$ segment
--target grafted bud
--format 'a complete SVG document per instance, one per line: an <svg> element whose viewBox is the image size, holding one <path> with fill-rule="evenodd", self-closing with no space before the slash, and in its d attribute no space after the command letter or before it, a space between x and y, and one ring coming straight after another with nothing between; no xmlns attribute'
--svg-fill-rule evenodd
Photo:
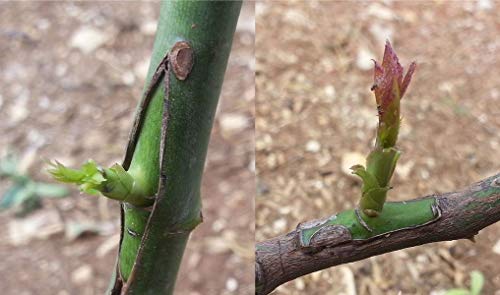
<svg viewBox="0 0 500 295"><path fill-rule="evenodd" d="M130 203L137 206L147 206L151 205L153 200L146 197L140 185L121 165L116 164L109 168L100 168L94 161L89 160L79 169L68 168L56 161L55 163L49 162L50 167L47 171L57 180L61 182L77 184L81 191L93 195L97 195L100 193L109 198Z"/></svg>

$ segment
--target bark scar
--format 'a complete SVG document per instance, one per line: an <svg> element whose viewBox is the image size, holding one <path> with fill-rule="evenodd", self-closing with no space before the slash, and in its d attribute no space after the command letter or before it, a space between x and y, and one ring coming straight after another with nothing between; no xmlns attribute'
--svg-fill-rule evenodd
<svg viewBox="0 0 500 295"><path fill-rule="evenodd" d="M180 41L175 44L172 49L170 53L170 62L172 66L172 70L177 78L182 81L185 80L191 71L194 63L194 54L193 50L188 42L184 41Z"/></svg>

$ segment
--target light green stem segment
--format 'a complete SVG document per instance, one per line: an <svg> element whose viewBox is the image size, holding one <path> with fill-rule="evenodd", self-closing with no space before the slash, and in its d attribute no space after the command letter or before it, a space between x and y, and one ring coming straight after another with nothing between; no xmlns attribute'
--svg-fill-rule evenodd
<svg viewBox="0 0 500 295"><path fill-rule="evenodd" d="M382 211L387 197L387 193L391 188L389 185L398 160L400 156L400 152L395 148L400 124L400 93L398 83L394 81L392 89L394 98L390 104L384 108L383 114L379 114L379 122L375 147L368 156L366 162L366 168L361 165L356 165L352 167L353 173L357 175L363 180L362 195L359 205L362 217L366 220L371 219L368 217L377 217Z"/></svg>
<svg viewBox="0 0 500 295"><path fill-rule="evenodd" d="M355 209L344 211L331 217L324 223L310 227L300 229L300 242L303 247L309 247L315 234L319 232L323 227L337 225L347 228L350 233L353 240L366 240L378 236L401 230L418 227L429 223L439 219L441 215L439 207L435 198L426 198L405 202L389 202L385 204L384 209L377 218L364 218L360 220L357 215Z"/></svg>
<svg viewBox="0 0 500 295"><path fill-rule="evenodd" d="M377 217L382 211L386 198L387 192L390 190L389 183L400 155L400 152L394 148L384 148L376 147L369 155L367 159L367 166L366 168L360 165L352 166L353 173L359 176L363 180L362 195L360 202L360 207L362 214L371 217Z"/></svg>
<svg viewBox="0 0 500 295"><path fill-rule="evenodd" d="M165 153L163 163L159 163L160 134L163 112L164 86L160 85L155 91L152 100L147 109L145 120L141 130L130 167L128 171L133 178L144 184L146 195L152 196L157 193L160 173L159 168L161 164L162 174L166 175L166 187L163 195L157 197L154 214L150 214L146 209L125 205L125 226L120 251L119 266L122 277L128 284L128 293L133 294L169 294L173 292L177 273L190 232L201 220L200 186L211 129L241 5L241 1L165 1L161 3L160 17L151 62L146 85L148 85L155 69L165 55L177 41L187 41L194 51L194 65L187 79L183 81L178 80L172 72L169 77L169 98L170 106ZM134 279L129 281L134 262L138 262L134 269ZM136 257L142 240L142 256ZM146 223L149 219L150 229L145 233Z"/></svg>

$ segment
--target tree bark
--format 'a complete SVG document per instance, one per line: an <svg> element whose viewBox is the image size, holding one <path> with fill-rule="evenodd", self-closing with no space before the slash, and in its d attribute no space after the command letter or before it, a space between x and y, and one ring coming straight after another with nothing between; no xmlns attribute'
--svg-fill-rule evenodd
<svg viewBox="0 0 500 295"><path fill-rule="evenodd" d="M471 239L482 229L500 220L500 174L491 177L475 183L461 191L423 197L417 200L434 198L439 211L439 217L429 223L411 228L404 228L366 239L354 239L347 227L338 225L332 226L325 226L313 239L310 245L306 246L300 241L301 223L295 231L256 244L256 294L268 294L281 284L307 274L330 267L351 262L365 259L369 257L433 242L461 239ZM305 223L323 224L332 218Z"/></svg>

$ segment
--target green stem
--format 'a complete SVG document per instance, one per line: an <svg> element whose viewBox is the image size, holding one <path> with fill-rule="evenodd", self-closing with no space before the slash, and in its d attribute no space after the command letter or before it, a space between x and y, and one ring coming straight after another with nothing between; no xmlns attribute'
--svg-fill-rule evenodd
<svg viewBox="0 0 500 295"><path fill-rule="evenodd" d="M326 222L310 227L299 228L301 246L305 247L309 247L314 236L324 228L330 226L336 225L345 227L350 233L353 240L366 240L394 232L414 228L425 225L438 219L442 216L436 198L428 198L401 202L390 202L386 203L384 209L377 218L361 218L355 209L344 211L329 218Z"/></svg>
<svg viewBox="0 0 500 295"><path fill-rule="evenodd" d="M166 185L164 190L158 194L152 215L147 209L124 205L125 227L120 249L119 266L122 278L127 284L127 293L142 294L172 294L179 266L190 232L201 220L200 185L210 133L229 55L233 36L242 2L178 1L167 1L161 3L160 18L146 85L148 85L157 66L165 55L176 42L183 40L189 43L194 51L194 65L187 79L183 81L178 80L174 74L170 72L169 95L170 108L165 152L163 156L162 175L166 175ZM141 182L147 195L154 196L157 192L160 178L159 167L160 130L162 125L164 90L162 85L156 89L146 115L128 172L137 180ZM142 241L141 254L137 255Z"/></svg>
<svg viewBox="0 0 500 295"><path fill-rule="evenodd" d="M399 86L396 80L394 80L392 89L393 99L383 110L379 115L379 122L377 130L376 143L374 148L367 157L366 164L366 169L362 166L358 165L353 167L353 173L361 177L363 181L362 196L359 205L361 218L367 222L373 217L378 217L381 213L387 198L387 193L391 188L389 185L398 160L400 156L400 151L395 148L399 130L400 122L400 95Z"/></svg>

